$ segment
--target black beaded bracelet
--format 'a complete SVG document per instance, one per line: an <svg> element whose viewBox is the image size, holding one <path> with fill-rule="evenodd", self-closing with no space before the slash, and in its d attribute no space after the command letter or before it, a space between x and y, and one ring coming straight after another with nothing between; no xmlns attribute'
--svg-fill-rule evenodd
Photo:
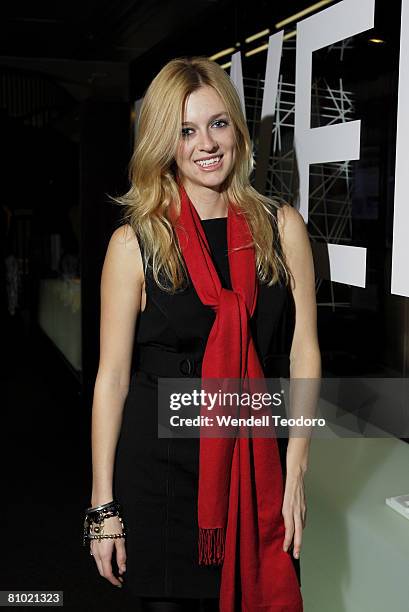
<svg viewBox="0 0 409 612"><path fill-rule="evenodd" d="M98 525L95 532L100 533L103 528L105 519L112 517L117 516L121 522L124 535L125 535L125 531L122 519L120 515L120 510L121 508L119 503L115 501L112 501L99 506L88 508L85 512L83 531L83 544L85 547L87 539L90 539L90 529L92 524ZM102 539L99 536L94 539Z"/></svg>

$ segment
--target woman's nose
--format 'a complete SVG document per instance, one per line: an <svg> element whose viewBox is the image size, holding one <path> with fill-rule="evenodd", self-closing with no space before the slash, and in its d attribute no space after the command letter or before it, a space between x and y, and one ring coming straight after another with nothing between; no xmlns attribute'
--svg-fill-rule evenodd
<svg viewBox="0 0 409 612"><path fill-rule="evenodd" d="M199 148L207 150L213 151L218 149L218 145L217 143L211 135L207 132L206 132L202 134L202 135Z"/></svg>

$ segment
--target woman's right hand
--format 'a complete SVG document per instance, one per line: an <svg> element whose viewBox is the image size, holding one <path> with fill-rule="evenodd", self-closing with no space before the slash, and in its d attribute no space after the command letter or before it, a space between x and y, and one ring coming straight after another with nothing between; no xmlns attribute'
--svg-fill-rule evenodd
<svg viewBox="0 0 409 612"><path fill-rule="evenodd" d="M91 540L90 545L90 550L94 558L100 575L105 578L115 586L122 587L123 579L122 575L126 570L126 550L124 538L117 538L113 539L105 538L101 540ZM122 533L122 525L117 516L104 519L104 534ZM113 574L112 567L112 557L115 550L116 560L120 576L118 578Z"/></svg>

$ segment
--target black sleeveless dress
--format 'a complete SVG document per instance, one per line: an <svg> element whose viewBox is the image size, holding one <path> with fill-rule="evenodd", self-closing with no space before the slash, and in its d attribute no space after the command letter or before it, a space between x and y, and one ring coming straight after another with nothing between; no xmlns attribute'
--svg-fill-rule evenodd
<svg viewBox="0 0 409 612"><path fill-rule="evenodd" d="M149 265L145 273L146 307L139 315L136 329L133 368L129 391L125 404L114 469L114 495L121 504L126 528L127 569L123 583L132 596L159 597L205 598L218 597L220 584L221 568L198 566L197 542L198 538L197 507L199 461L199 439L158 439L157 394L157 378L164 375L168 363L179 363L179 376L200 376L200 363L215 316L211 307L202 304L189 277L189 287L172 295L158 288ZM257 306L250 323L257 350L266 377L289 377L289 355L294 325L294 305L291 290L280 283L269 287L260 283ZM223 287L231 288L227 250L227 218L201 220ZM286 438L278 438L282 470L285 478ZM300 585L300 562L291 555ZM169 370L171 377L176 377L174 370Z"/></svg>

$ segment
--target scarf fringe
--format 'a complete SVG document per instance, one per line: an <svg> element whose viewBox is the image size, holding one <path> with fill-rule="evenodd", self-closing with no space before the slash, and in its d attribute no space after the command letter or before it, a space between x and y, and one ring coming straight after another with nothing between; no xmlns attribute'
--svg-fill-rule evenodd
<svg viewBox="0 0 409 612"><path fill-rule="evenodd" d="M225 537L224 528L215 528L211 529L199 528L199 565L220 565L223 563L225 550Z"/></svg>

